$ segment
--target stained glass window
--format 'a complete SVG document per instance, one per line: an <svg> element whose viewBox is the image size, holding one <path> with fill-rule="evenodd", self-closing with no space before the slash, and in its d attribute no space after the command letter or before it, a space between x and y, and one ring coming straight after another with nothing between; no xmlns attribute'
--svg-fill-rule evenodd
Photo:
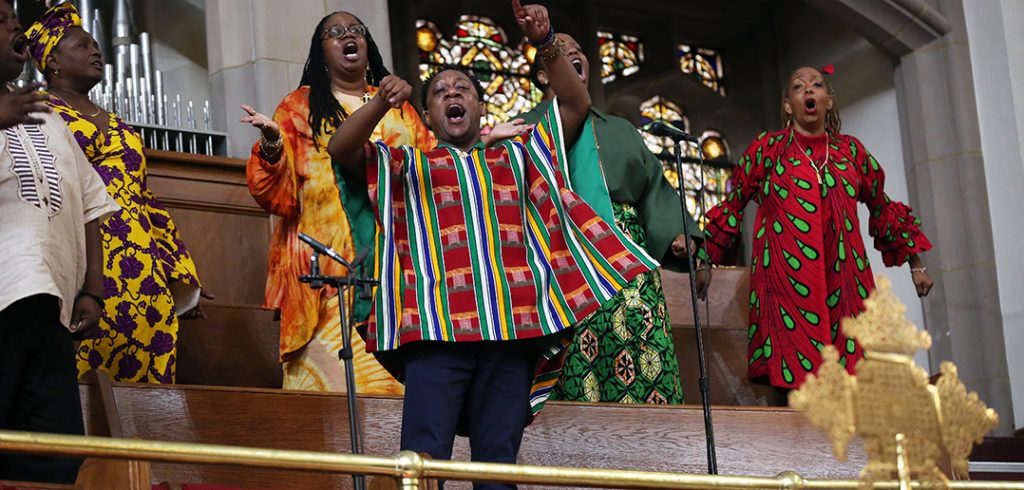
<svg viewBox="0 0 1024 490"><path fill-rule="evenodd" d="M689 210L703 229L704 221L703 212L723 200L728 191L728 179L731 173L729 162L729 146L719 131L707 130L702 133L700 146L692 143L684 143L682 150L683 155L682 178L678 175L675 164L673 142L668 138L655 136L641 129L641 133L649 149L662 160L665 176L673 186L679 189L681 181ZM660 96L655 96L641 104L640 108L642 128L655 121L664 121L690 133L690 122L680 106ZM700 149L704 150L704 158L709 161L702 165L698 159Z"/></svg>
<svg viewBox="0 0 1024 490"><path fill-rule="evenodd" d="M598 54L601 61L601 75L603 83L608 83L619 77L625 77L638 72L644 59L643 45L637 37L623 34L616 35L605 31L597 31L598 43Z"/></svg>
<svg viewBox="0 0 1024 490"><path fill-rule="evenodd" d="M507 120L512 116L532 109L542 99L542 93L533 86L529 76L533 50L525 41L518 43L511 42L503 29L489 18L480 16L462 15L456 25L454 35L447 39L433 22L421 19L417 21L416 39L420 57L420 76L422 82L440 68L447 66L460 66L470 69L480 80L484 88L486 112L481 123L487 128Z"/></svg>
<svg viewBox="0 0 1024 490"><path fill-rule="evenodd" d="M655 96L640 105L641 127L646 127L651 123L657 121L663 121L683 130L689 132L689 121L680 107L672 102L660 96ZM669 138L655 136L645 131L641 131L645 141L652 152L662 158L672 158L673 152L673 142ZM684 155L696 154L695 149L688 144L683 149Z"/></svg>
<svg viewBox="0 0 1024 490"><path fill-rule="evenodd" d="M711 161L728 161L730 156L730 152L728 144L723 135L717 130L710 129L704 131L701 137L701 147L704 153L704 158Z"/></svg>
<svg viewBox="0 0 1024 490"><path fill-rule="evenodd" d="M725 88L723 82L723 64L721 56L714 50L683 44L679 44L678 53L680 69L685 73L693 75L707 87L725 97Z"/></svg>

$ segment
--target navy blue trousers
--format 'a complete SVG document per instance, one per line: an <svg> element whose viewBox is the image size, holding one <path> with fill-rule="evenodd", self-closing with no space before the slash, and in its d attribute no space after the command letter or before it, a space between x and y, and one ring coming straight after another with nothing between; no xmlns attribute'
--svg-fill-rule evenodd
<svg viewBox="0 0 1024 490"><path fill-rule="evenodd" d="M503 463L515 463L526 424L530 416L529 394L537 358L536 343L530 340L513 341L449 342L418 341L401 348L405 369L405 392L401 438L401 449L429 454L434 459L450 459L457 428L462 420L468 431L472 461ZM515 489L515 485L474 483L474 489Z"/></svg>
<svg viewBox="0 0 1024 490"><path fill-rule="evenodd" d="M59 322L60 307L56 297L48 295L37 295L19 300L0 311L0 429L82 435L84 430L77 380L74 349L70 332ZM69 458L0 453L0 480L64 483L74 483L82 460L75 458Z"/></svg>

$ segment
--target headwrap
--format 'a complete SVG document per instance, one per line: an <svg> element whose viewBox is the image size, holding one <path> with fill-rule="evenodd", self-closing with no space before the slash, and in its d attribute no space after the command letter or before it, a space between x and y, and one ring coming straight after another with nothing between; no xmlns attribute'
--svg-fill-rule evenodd
<svg viewBox="0 0 1024 490"><path fill-rule="evenodd" d="M35 60L39 70L44 71L46 67L46 60L70 27L81 26L82 22L77 10L72 2L66 2L54 6L47 10L38 21L31 25L25 33L27 39L31 57Z"/></svg>

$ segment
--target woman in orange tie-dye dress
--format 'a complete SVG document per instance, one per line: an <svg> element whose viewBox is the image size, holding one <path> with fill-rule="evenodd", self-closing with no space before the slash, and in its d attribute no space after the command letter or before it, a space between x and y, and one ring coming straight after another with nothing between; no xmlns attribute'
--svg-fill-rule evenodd
<svg viewBox="0 0 1024 490"><path fill-rule="evenodd" d="M271 119L246 105L242 107L249 115L241 120L261 130L260 140L254 145L246 168L250 192L262 207L278 218L271 241L265 307L280 310L280 352L284 373L283 388L322 391L345 391L344 370L338 356L342 341L337 293L332 287L314 290L299 281L299 275L308 273L311 249L296 237L301 231L328 245L351 262L360 250L371 246L376 224L365 193L350 193L341 179L337 184L326 146L335 129L378 90L374 87L388 74L370 33L359 19L347 12L336 12L321 19L314 32L300 87L283 98ZM433 147L435 142L410 103L389 112L376 128L373 137L393 146L410 145ZM401 394L404 388L367 353L361 336L352 335L356 383L360 394ZM327 258L320 263L322 273L337 276L347 274L343 267ZM355 310L356 321L367 317L372 302L356 299Z"/></svg>

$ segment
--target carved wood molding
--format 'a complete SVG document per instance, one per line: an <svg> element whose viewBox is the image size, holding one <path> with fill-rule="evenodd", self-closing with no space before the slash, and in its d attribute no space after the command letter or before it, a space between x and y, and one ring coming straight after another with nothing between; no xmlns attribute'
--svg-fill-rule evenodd
<svg viewBox="0 0 1024 490"><path fill-rule="evenodd" d="M238 215L269 217L268 213L257 205L249 194L245 172L247 163L241 159L191 154L158 150L145 149L148 168L148 185L158 196L163 204L169 207Z"/></svg>

